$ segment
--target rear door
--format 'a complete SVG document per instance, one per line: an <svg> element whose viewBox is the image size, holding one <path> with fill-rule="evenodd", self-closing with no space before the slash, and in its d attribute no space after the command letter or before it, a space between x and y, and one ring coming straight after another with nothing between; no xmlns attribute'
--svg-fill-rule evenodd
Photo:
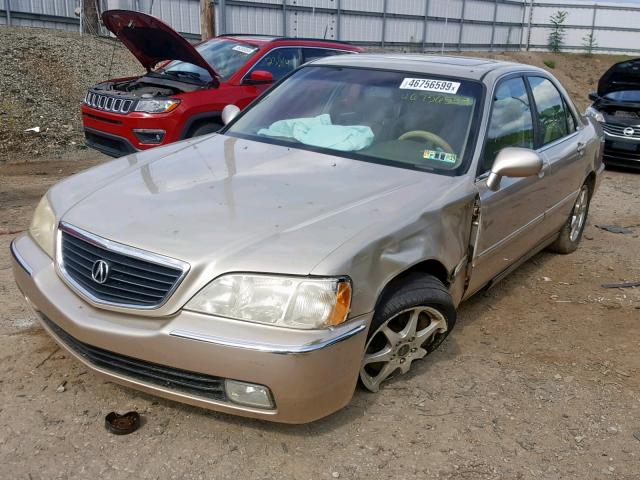
<svg viewBox="0 0 640 480"><path fill-rule="evenodd" d="M505 147L520 147L534 149L536 133L535 118L528 89L523 76L517 75L500 81L495 90L485 142L483 156L480 162L476 184L480 198L480 223L474 253L472 274L466 296L472 294L494 277L509 267L539 243L544 238L544 232L541 230L547 203L546 198L548 189L544 177L537 176L522 178L503 177L499 191L494 192L488 188L486 183L489 172L498 153Z"/></svg>
<svg viewBox="0 0 640 480"><path fill-rule="evenodd" d="M549 185L546 201L546 215L544 229L549 235L559 230L567 219L585 175L585 168L581 161L585 152L586 142L584 128L579 128L579 124L570 106L570 102L550 79L542 76L528 76L527 80L531 90L535 107L534 111L538 125L538 137L537 142L538 150L545 162L545 176Z"/></svg>

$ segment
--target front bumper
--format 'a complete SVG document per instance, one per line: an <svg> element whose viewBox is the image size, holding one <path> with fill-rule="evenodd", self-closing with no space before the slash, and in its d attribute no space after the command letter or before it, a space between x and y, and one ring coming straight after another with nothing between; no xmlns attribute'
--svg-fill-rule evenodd
<svg viewBox="0 0 640 480"><path fill-rule="evenodd" d="M628 139L605 132L605 145L604 149L603 160L606 164L640 168L640 140L632 139Z"/></svg>
<svg viewBox="0 0 640 480"><path fill-rule="evenodd" d="M286 423L305 423L321 418L340 409L350 401L357 381L370 315L358 317L333 330L313 331L291 331L182 311L170 317L142 317L92 307L66 286L58 276L52 261L27 234L15 239L11 246L14 275L19 288L39 315L46 331L64 348L94 371L117 383L174 400L222 412ZM276 406L271 410L253 408L232 403L218 393L210 395L178 388L173 384L142 376L138 372L119 369L84 352L82 345L92 348L109 359L137 361L145 366L166 371L191 373L215 384L215 379L232 379L268 386Z"/></svg>
<svg viewBox="0 0 640 480"><path fill-rule="evenodd" d="M88 146L108 155L117 157L138 151L168 144L180 139L182 125L181 121L182 117L180 108L166 114L151 114L140 112L131 112L127 114L120 114L96 109L83 104L81 110L86 142ZM157 143L145 143L133 132L138 129L164 131L165 133L161 141Z"/></svg>

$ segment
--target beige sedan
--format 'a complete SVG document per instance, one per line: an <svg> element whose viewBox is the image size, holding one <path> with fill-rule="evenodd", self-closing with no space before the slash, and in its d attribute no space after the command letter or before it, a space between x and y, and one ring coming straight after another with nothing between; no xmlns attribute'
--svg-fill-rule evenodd
<svg viewBox="0 0 640 480"><path fill-rule="evenodd" d="M549 73L533 67L481 59L399 55L357 55L326 58L301 67L240 114L232 105L225 109L226 127L219 133L120 158L64 180L49 190L37 208L30 231L11 243L15 280L53 338L88 367L113 381L168 398L224 412L288 423L308 422L330 414L350 402L358 379L367 390L376 391L390 378L420 366L418 361L433 351L454 328L458 303L492 284L544 247L565 254L577 249L602 169L602 134L597 124L579 114L562 86Z"/></svg>

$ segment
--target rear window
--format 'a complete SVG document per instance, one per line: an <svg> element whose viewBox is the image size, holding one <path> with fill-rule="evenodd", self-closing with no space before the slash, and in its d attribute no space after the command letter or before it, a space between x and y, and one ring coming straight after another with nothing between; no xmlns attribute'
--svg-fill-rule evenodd
<svg viewBox="0 0 640 480"><path fill-rule="evenodd" d="M286 79L241 117L227 130L227 134L259 141L330 153L356 159L408 168L454 174L465 169L470 157L474 128L480 108L482 85L473 81L405 72L396 72L367 69L311 65L300 69Z"/></svg>

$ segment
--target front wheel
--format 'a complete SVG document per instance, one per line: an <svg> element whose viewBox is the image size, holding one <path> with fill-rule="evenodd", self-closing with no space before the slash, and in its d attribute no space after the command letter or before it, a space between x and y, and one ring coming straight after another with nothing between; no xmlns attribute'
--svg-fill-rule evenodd
<svg viewBox="0 0 640 480"><path fill-rule="evenodd" d="M222 125L218 123L213 122L211 123L207 123L200 126L196 128L190 133L189 138L196 137L216 132L222 128Z"/></svg>
<svg viewBox="0 0 640 480"><path fill-rule="evenodd" d="M399 373L405 373L409 371L414 361L423 358L438 347L454 326L456 318L456 311L448 290L441 281L430 275L411 275L405 279L394 292L383 299L374 316L365 348L360 374L360 379L365 388L373 392L378 391L382 382Z"/></svg>
<svg viewBox="0 0 640 480"><path fill-rule="evenodd" d="M549 246L549 250L557 253L566 254L574 252L577 248L579 244L583 234L589 209L591 193L589 186L586 183L582 185L571 213L567 221L563 227L557 239Z"/></svg>

